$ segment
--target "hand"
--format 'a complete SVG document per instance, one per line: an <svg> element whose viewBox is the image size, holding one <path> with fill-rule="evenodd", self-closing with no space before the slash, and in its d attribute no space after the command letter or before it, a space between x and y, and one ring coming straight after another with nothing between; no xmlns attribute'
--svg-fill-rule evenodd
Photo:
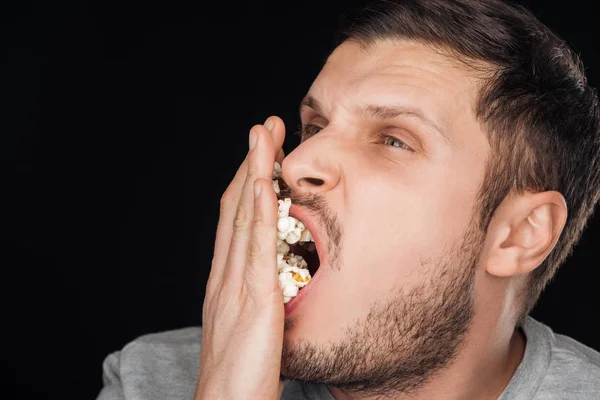
<svg viewBox="0 0 600 400"><path fill-rule="evenodd" d="M262 125L256 125L251 129L250 142L256 139L255 146L249 153L222 197L213 259L203 307L203 318L200 369L195 399L243 399L247 398L268 399L280 398L284 383L279 381L283 341L284 311L283 295L278 283L276 252L277 197L272 187L272 173L275 160L281 162L284 155L281 149L285 134L285 128L282 119L271 117Z"/></svg>

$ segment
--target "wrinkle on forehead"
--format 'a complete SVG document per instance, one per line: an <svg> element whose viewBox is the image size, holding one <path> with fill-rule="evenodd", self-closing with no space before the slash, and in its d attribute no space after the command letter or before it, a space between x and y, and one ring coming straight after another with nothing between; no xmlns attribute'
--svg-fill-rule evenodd
<svg viewBox="0 0 600 400"><path fill-rule="evenodd" d="M356 98L367 95L372 96L378 93L389 95L396 93L400 96L411 93L411 100L420 101L427 101L444 124L451 123L458 112L475 120L475 110L479 89L483 82L482 78L463 63L451 58L451 54L445 55L429 46L412 41L395 41L380 41L366 48L356 42L348 41L341 44L330 56L311 89L319 93L317 97L324 96L333 99L341 99Z"/></svg>

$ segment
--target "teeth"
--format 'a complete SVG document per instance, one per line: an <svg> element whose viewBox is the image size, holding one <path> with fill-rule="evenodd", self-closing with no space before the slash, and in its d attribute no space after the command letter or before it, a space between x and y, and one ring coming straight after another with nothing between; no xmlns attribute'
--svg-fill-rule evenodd
<svg viewBox="0 0 600 400"><path fill-rule="evenodd" d="M312 253L316 252L316 247L314 243L315 242L309 242L307 246L307 250Z"/></svg>
<svg viewBox="0 0 600 400"><path fill-rule="evenodd" d="M312 236L309 230L307 229L305 229L302 233L299 240L302 242L311 242L313 241Z"/></svg>

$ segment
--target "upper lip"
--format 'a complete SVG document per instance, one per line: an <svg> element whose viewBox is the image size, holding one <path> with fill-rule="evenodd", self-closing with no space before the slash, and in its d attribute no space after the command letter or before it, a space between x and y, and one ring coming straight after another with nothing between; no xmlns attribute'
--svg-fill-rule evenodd
<svg viewBox="0 0 600 400"><path fill-rule="evenodd" d="M315 220L315 218L307 211L300 206L292 204L289 211L289 215L294 218L302 222L305 226L310 232L314 242L319 259L320 266L326 264L328 256L327 247L321 239L322 238L321 233L318 228L319 227Z"/></svg>

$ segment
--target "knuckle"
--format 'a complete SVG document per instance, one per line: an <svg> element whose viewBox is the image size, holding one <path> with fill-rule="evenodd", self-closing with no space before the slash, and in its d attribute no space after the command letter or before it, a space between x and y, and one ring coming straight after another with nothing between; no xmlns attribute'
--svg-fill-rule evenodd
<svg viewBox="0 0 600 400"><path fill-rule="evenodd" d="M234 200L233 195L230 190L226 190L221 197L220 202L220 212L221 214L231 207L234 203Z"/></svg>
<svg viewBox="0 0 600 400"><path fill-rule="evenodd" d="M257 164L254 159L251 156L250 159L248 166L247 175L250 182L253 183L254 180L258 174L258 168Z"/></svg>
<svg viewBox="0 0 600 400"><path fill-rule="evenodd" d="M254 215L254 219L255 229L260 230L264 229L265 224L265 220L264 215L260 212L255 212Z"/></svg>
<svg viewBox="0 0 600 400"><path fill-rule="evenodd" d="M240 203L235 217L233 226L236 231L248 229L251 223L251 214L248 209L246 205Z"/></svg>
<svg viewBox="0 0 600 400"><path fill-rule="evenodd" d="M272 251L274 256L276 251L276 247L277 239L276 235L273 229L260 229L255 232L252 236L249 241L248 248L248 261L251 263L264 259L265 255Z"/></svg>
<svg viewBox="0 0 600 400"><path fill-rule="evenodd" d="M253 262L257 261L260 257L262 255L263 247L260 241L256 238L252 238L249 244L248 261L252 263Z"/></svg>

